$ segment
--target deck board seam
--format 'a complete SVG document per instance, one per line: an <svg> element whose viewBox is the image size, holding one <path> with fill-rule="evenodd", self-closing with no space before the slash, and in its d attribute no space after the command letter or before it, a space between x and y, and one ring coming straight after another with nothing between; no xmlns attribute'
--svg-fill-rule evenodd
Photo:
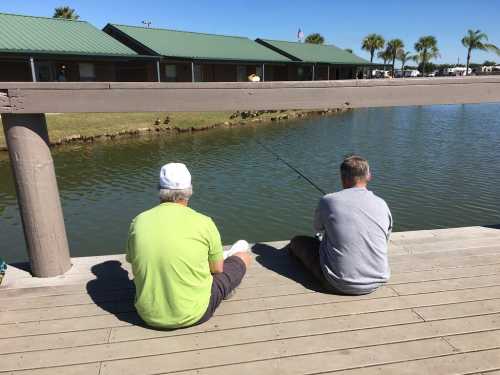
<svg viewBox="0 0 500 375"><path fill-rule="evenodd" d="M419 313L414 309L416 308L411 308L411 311L420 318L423 322L427 322L427 320ZM447 320L446 318L442 320ZM436 321L438 321L437 319Z"/></svg>
<svg viewBox="0 0 500 375"><path fill-rule="evenodd" d="M455 347L447 338L447 337L452 336L458 335L456 334L454 335L448 335L439 337L446 343L446 344L452 348L452 350L456 351L457 352L462 352L459 348ZM493 331L492 329L491 331Z"/></svg>

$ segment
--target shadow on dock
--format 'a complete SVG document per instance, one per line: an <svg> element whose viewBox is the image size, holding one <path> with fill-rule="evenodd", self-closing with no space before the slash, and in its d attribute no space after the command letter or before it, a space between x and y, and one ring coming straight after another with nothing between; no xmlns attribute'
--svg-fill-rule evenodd
<svg viewBox="0 0 500 375"><path fill-rule="evenodd" d="M492 229L500 229L500 224L495 224L491 225L484 225L484 227Z"/></svg>
<svg viewBox="0 0 500 375"><path fill-rule="evenodd" d="M91 269L92 273L96 276L96 279L89 281L86 286L87 292L92 299L94 303L102 309L114 315L120 320L133 325L146 326L136 312L134 305L135 288L133 282L129 280L128 271L124 269L119 261L107 261L94 265Z"/></svg>
<svg viewBox="0 0 500 375"><path fill-rule="evenodd" d="M309 273L297 260L290 257L286 248L278 249L270 245L257 243L252 248L252 252L257 255L255 260L264 267L273 272L288 278L300 284L306 288L318 292L327 292Z"/></svg>

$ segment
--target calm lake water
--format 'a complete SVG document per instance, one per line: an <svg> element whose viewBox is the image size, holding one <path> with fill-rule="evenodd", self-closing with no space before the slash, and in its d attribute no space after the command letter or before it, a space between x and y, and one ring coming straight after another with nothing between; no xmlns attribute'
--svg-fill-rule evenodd
<svg viewBox="0 0 500 375"><path fill-rule="evenodd" d="M179 161L186 163L192 172L195 193L191 202L194 208L213 217L221 232L224 244L240 238L255 241L283 240L299 233L310 234L312 213L319 198L317 191L262 148L257 141L265 143L306 174L325 190L334 191L340 188L338 166L344 154L356 152L370 159L374 181L369 187L387 201L394 216L397 231L500 223L500 104L467 105L372 109L358 110L332 117L320 117L294 123L252 126L168 137L144 138L59 148L53 151L72 256L83 256L123 252L129 223L134 216L157 203L156 191L159 168L166 162ZM26 253L9 162L0 156L0 256L9 261L26 260Z"/></svg>

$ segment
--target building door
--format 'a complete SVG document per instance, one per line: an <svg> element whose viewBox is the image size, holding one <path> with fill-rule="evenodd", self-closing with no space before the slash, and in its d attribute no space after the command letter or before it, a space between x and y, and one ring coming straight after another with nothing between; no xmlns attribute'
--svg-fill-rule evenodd
<svg viewBox="0 0 500 375"><path fill-rule="evenodd" d="M44 61L46 62L36 62L35 64L37 81L42 82L50 82L55 81L55 69L53 63Z"/></svg>

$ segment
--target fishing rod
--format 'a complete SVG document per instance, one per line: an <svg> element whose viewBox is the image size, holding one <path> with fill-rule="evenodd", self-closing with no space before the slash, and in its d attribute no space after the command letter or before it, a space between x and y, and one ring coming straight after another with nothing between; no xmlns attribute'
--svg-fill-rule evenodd
<svg viewBox="0 0 500 375"><path fill-rule="evenodd" d="M255 141L261 146L261 147L274 156L280 161L283 163L295 172L301 177L304 179L317 190L324 195L328 194L322 189L308 177L305 175L299 170L292 165L281 157L281 156L269 147L264 144L258 140Z"/></svg>

